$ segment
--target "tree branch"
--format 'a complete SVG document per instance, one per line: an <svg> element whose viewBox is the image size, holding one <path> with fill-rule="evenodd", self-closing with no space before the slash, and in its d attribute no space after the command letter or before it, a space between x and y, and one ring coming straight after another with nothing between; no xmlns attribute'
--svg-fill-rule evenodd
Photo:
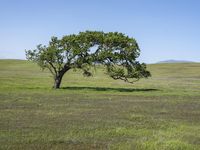
<svg viewBox="0 0 200 150"><path fill-rule="evenodd" d="M55 66L49 61L50 66L52 67L55 73L56 76L58 73Z"/></svg>

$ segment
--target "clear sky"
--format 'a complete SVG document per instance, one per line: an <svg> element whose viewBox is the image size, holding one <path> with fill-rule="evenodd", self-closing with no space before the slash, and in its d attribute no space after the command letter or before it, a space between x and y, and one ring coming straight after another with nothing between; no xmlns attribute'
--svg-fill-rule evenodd
<svg viewBox="0 0 200 150"><path fill-rule="evenodd" d="M162 60L170 59L187 60L200 62L200 0L0 0L0 58L8 58L25 59L24 49L34 49L39 44L47 44L51 36L56 36L61 37L66 34L77 33L80 31L91 30L95 30L107 32L112 31L122 32L136 39L141 49L141 55L139 60L148 63L153 63Z"/></svg>

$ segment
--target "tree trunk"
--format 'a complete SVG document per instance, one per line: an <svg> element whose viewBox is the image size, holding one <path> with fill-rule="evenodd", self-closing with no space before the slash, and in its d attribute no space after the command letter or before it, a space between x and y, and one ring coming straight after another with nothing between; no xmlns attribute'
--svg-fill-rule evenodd
<svg viewBox="0 0 200 150"><path fill-rule="evenodd" d="M61 82L64 74L71 68L66 66L65 66L63 70L59 71L55 77L54 78L54 84L53 88L55 89L59 89L60 87Z"/></svg>
<svg viewBox="0 0 200 150"><path fill-rule="evenodd" d="M65 73L62 73L58 75L54 78L54 84L53 88L55 89L59 89L60 87L60 83L61 85L62 78L64 74Z"/></svg>

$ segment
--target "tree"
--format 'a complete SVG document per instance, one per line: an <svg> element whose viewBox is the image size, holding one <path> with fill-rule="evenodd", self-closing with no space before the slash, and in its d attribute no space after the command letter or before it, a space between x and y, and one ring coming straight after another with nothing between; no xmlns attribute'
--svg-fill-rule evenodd
<svg viewBox="0 0 200 150"><path fill-rule="evenodd" d="M48 46L38 45L36 50L26 50L26 56L28 60L35 62L43 69L48 69L52 74L54 78L54 84L53 88L59 88L62 80L63 75L71 69L80 69L83 71L83 75L88 76L92 76L91 68L98 64L103 64L107 69L107 74L115 80L120 79L126 82L132 83L142 78L146 78L150 76L150 72L146 70L146 66L144 63L140 64L136 59L140 55L140 50L137 43L135 39L129 37L121 33L115 32L111 32L107 33L94 31L88 31L82 32L76 35L74 34L65 36L59 40L57 37L52 37L50 41Z"/></svg>

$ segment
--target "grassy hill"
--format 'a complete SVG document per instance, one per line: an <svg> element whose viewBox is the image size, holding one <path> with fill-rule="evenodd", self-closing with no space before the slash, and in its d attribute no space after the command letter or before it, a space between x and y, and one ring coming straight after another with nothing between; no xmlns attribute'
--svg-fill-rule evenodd
<svg viewBox="0 0 200 150"><path fill-rule="evenodd" d="M114 80L105 75L102 67L97 68L93 77L89 78L82 76L80 71L72 72L65 75L61 85L63 89L57 90L52 89L53 82L51 74L47 71L42 71L36 64L21 60L0 60L0 145L0 149L146 149L160 149L164 150L187 149L198 149L200 145L200 63L157 64L148 65L148 69L152 72L152 77L148 79L143 79L133 84L127 84L122 81Z"/></svg>

